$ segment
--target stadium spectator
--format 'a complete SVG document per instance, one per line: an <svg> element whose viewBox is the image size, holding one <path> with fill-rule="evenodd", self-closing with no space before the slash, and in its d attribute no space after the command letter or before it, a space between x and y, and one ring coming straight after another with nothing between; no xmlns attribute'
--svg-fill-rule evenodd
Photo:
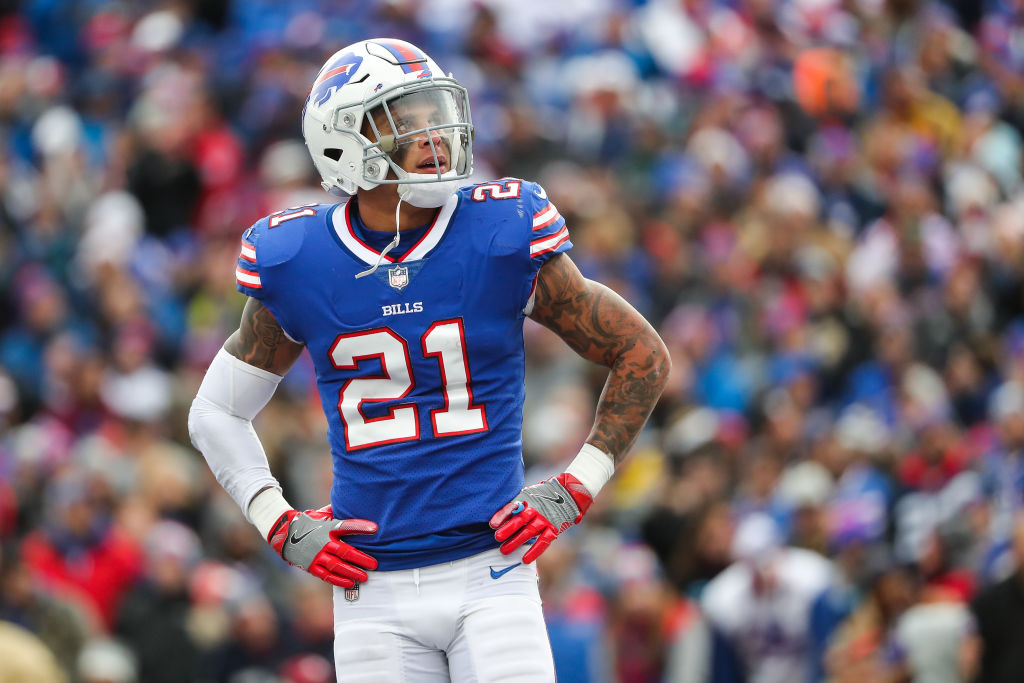
<svg viewBox="0 0 1024 683"><path fill-rule="evenodd" d="M113 524L89 478L81 472L69 471L49 483L46 499L46 513L43 527L25 538L21 549L23 560L34 581L73 602L90 618L102 633L112 629L118 604L140 575L142 562L141 551L136 542Z"/></svg>
<svg viewBox="0 0 1024 683"><path fill-rule="evenodd" d="M118 608L114 632L131 650L137 659L138 675L142 681L168 682L198 679L199 649L188 632L191 604L188 587L190 575L201 559L199 539L187 526L165 519L149 527L145 556L145 570L142 578L124 597Z"/></svg>
<svg viewBox="0 0 1024 683"><path fill-rule="evenodd" d="M31 631L21 626L6 622L0 622L0 678L11 683L65 683L68 679L58 664L51 650Z"/></svg>
<svg viewBox="0 0 1024 683"><path fill-rule="evenodd" d="M741 680L755 680L767 683L808 679L813 651L809 630L813 602L834 582L834 569L828 560L811 551L788 547L772 518L763 513L752 513L739 524L733 541L732 552L735 562L708 583L701 596L701 605L710 625L737 656Z"/></svg>
<svg viewBox="0 0 1024 683"><path fill-rule="evenodd" d="M44 592L39 584L33 580L19 555L17 547L12 543L6 543L0 550L0 617L3 621L26 629L36 636L49 651L65 673L72 672L79 653L90 632L84 613L72 603Z"/></svg>
<svg viewBox="0 0 1024 683"><path fill-rule="evenodd" d="M1012 572L1004 578L982 589L972 600L970 605L981 647L976 680L995 683L1005 683L1018 680L1024 675L1024 655L1016 645L1023 634L1021 628L1024 623L1024 551L1024 517L1018 515L1013 530L1013 550L1014 566Z"/></svg>

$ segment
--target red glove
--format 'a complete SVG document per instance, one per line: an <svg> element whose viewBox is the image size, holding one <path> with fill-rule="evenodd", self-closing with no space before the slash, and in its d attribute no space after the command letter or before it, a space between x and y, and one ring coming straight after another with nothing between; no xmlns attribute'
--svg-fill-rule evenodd
<svg viewBox="0 0 1024 683"><path fill-rule="evenodd" d="M356 582L365 582L368 577L364 569L374 570L379 565L375 559L341 540L343 536L350 534L375 534L379 528L376 523L361 519L333 520L330 505L320 509L301 512L291 509L281 515L272 528L267 539L271 546L288 562L333 585L346 588L353 588Z"/></svg>
<svg viewBox="0 0 1024 683"><path fill-rule="evenodd" d="M333 512L331 504L329 504L317 509L308 509L304 511L304 513L315 519L322 520L328 520L333 519Z"/></svg>
<svg viewBox="0 0 1024 683"><path fill-rule="evenodd" d="M503 544L499 547L503 554L509 554L529 540L536 539L531 547L523 556L523 563L530 563L540 556L558 535L579 522L592 503L593 497L577 478L564 472L543 482L524 488L518 496L495 513L489 523L496 530L495 539Z"/></svg>

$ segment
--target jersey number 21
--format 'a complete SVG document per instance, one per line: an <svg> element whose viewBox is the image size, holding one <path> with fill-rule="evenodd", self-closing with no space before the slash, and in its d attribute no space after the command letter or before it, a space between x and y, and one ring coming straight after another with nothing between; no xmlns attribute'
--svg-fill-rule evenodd
<svg viewBox="0 0 1024 683"><path fill-rule="evenodd" d="M420 435L417 407L413 404L391 407L386 415L374 418L366 418L362 410L363 403L398 400L408 395L414 386L408 342L387 326L338 336L329 352L334 367L339 370L356 370L361 360L379 358L384 376L351 378L340 389L338 408L345 431L346 448L350 450L418 439ZM462 319L453 319L434 322L420 338L423 357L435 357L439 363L444 395L444 407L430 411L432 427L435 437L454 436L486 431L488 427L485 406L474 406Z"/></svg>

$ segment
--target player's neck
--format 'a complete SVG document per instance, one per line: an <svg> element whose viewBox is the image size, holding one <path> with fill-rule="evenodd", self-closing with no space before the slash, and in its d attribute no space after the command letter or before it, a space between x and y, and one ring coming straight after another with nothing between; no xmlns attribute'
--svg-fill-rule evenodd
<svg viewBox="0 0 1024 683"><path fill-rule="evenodd" d="M359 190L357 204L360 219L366 228L379 231L395 231L395 210L399 199L394 185L382 185L370 190ZM411 230L431 222L437 212L437 208L422 208L403 202L400 211L400 231Z"/></svg>

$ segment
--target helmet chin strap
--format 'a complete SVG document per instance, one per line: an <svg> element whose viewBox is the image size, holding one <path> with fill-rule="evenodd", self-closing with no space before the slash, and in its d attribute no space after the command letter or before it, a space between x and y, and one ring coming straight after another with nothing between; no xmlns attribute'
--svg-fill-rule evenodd
<svg viewBox="0 0 1024 683"><path fill-rule="evenodd" d="M340 198L347 198L353 196L354 192L349 192L345 190L337 184L331 184L325 181L321 181L321 186L327 193Z"/></svg>
<svg viewBox="0 0 1024 683"><path fill-rule="evenodd" d="M387 253L398 246L400 243L400 208L403 200L400 195L396 208L395 218L396 226L396 233L394 239L380 253L375 264L368 269L360 272L355 275L356 279L362 278L375 272L382 262Z"/></svg>

